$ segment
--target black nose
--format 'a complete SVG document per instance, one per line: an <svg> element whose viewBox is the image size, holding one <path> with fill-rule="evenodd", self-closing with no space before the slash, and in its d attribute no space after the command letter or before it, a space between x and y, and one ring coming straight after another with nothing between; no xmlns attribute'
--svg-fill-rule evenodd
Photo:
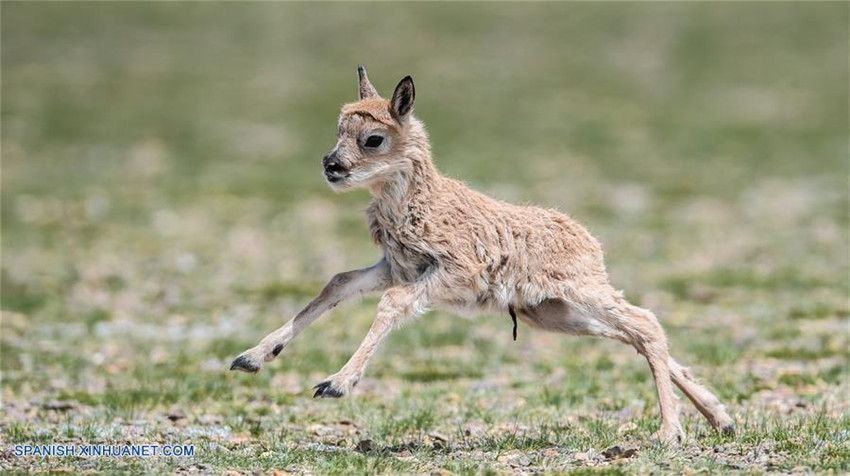
<svg viewBox="0 0 850 476"><path fill-rule="evenodd" d="M340 161L336 151L333 151L324 156L323 161L323 165L327 179L332 182L338 181L344 178L348 175L348 170Z"/></svg>

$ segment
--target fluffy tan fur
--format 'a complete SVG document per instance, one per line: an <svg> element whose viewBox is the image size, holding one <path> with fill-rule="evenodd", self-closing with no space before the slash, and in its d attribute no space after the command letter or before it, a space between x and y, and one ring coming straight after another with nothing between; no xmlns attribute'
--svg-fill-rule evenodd
<svg viewBox="0 0 850 476"><path fill-rule="evenodd" d="M424 125L411 114L416 91L410 76L400 82L390 100L379 97L363 69L359 68L359 100L341 108L337 146L325 157L324 166L330 185L338 191L366 187L374 198L366 213L373 239L383 250L383 259L370 268L338 274L301 313L233 361L232 369L258 371L263 362L272 360L301 330L339 302L362 293L383 291L372 328L349 362L336 374L316 386L316 397L342 397L356 385L383 339L403 320L437 307L463 313L516 311L519 318L533 328L570 334L609 337L633 346L648 362L655 381L662 413L658 437L673 443L684 437L672 384L677 385L717 430L732 433L734 424L718 399L669 356L665 334L656 317L649 311L629 304L609 283L599 243L578 223L556 210L508 204L467 188L463 183L441 175L434 166Z"/></svg>

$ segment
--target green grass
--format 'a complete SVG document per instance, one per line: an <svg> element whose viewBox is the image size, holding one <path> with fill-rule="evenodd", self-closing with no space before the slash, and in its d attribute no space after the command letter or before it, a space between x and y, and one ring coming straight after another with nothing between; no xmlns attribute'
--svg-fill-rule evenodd
<svg viewBox="0 0 850 476"><path fill-rule="evenodd" d="M11 471L156 472L430 473L491 474L515 472L596 474L850 472L848 341L848 5L841 3L381 3L2 3L2 296L0 441L7 447L21 443L195 443L193 458L83 459L3 457L0 468ZM358 62L385 95L407 73L417 80L416 114L427 123L439 169L501 199L560 208L582 222L604 243L611 279L633 302L654 309L666 326L673 355L719 393L739 425L737 437L718 436L683 398L683 422L690 439L679 449L652 443L659 417L649 368L632 350L613 342L537 333L522 325L513 343L508 315L487 315L471 320L433 312L393 333L351 398L338 401L311 400L311 387L340 368L356 348L374 318L375 298L344 304L319 321L257 375L230 374L229 361L299 311L334 273L378 260L363 218L367 194L334 195L320 178L320 157L332 147L338 106L353 99ZM633 458L610 462L602 453L614 444L638 450ZM53 401L70 402L68 410L49 409Z"/></svg>

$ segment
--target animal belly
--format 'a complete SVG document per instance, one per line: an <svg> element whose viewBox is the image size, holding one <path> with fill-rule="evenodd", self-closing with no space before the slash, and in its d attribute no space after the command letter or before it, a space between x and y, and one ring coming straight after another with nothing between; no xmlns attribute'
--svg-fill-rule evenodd
<svg viewBox="0 0 850 476"><path fill-rule="evenodd" d="M518 318L532 327L551 332L558 332L576 335L598 335L605 330L604 324L563 299L545 299L536 305L516 309Z"/></svg>

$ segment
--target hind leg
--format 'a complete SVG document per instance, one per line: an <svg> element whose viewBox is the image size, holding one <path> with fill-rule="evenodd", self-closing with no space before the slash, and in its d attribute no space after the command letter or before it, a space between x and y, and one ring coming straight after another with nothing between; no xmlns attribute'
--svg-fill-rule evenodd
<svg viewBox="0 0 850 476"><path fill-rule="evenodd" d="M609 309L608 317L612 326L621 332L620 340L633 346L642 355L646 358L654 378L658 397L661 415L661 425L656 435L659 440L674 443L684 441L685 435L679 420L678 399L673 390L673 384L670 365L671 359L669 355L666 337L663 329L654 314L649 311L629 304L620 299L620 305L613 309Z"/></svg>
<svg viewBox="0 0 850 476"><path fill-rule="evenodd" d="M675 434L674 427L679 427L678 433L683 436L678 420L678 409L675 413L676 419L665 419L665 411L669 416L671 406L675 405L675 396L670 397L671 393L670 380L693 402L695 406L716 430L725 435L734 435L734 423L717 397L692 377L689 371L669 356L664 331L654 314L649 311L627 303L623 299L618 299L618 312L611 313L616 318L613 324L624 333L624 338L620 339L631 344L643 355L647 358L655 379L662 411L662 425L658 435L663 439L669 440L671 434Z"/></svg>
<svg viewBox="0 0 850 476"><path fill-rule="evenodd" d="M546 330L577 335L588 335L612 338L631 345L647 359L654 378L661 411L661 426L656 436L663 441L675 443L683 440L685 436L679 420L678 401L673 389L666 338L660 324L651 312L630 305L621 299L611 300L609 296L584 299L577 302L561 299L547 299L532 307L525 307L518 310L521 318L531 326Z"/></svg>
<svg viewBox="0 0 850 476"><path fill-rule="evenodd" d="M717 431L724 435L734 435L735 431L735 427L734 422L716 396L694 379L687 368L683 367L671 358L669 364L672 379L675 385L693 402L695 406Z"/></svg>
<svg viewBox="0 0 850 476"><path fill-rule="evenodd" d="M629 304L621 299L617 299L620 313L613 313L615 317L623 316L627 319L615 321L615 325L622 330L626 337L625 341L635 346L641 354L647 358L656 381L662 413L662 426L658 434L665 440L673 430L665 422L665 397L667 400L667 413L670 414L670 398L664 395L672 394L671 381L693 402L695 406L717 431L725 435L734 434L734 423L717 397L693 378L688 371L669 356L664 331L654 314L648 310ZM678 427L678 418L673 422Z"/></svg>
<svg viewBox="0 0 850 476"><path fill-rule="evenodd" d="M653 339L643 343L643 354L649 364L655 382L661 414L661 425L656 435L658 439L666 442L679 443L685 439L685 434L679 419L678 399L675 395L668 363L669 359L666 340L662 339Z"/></svg>

